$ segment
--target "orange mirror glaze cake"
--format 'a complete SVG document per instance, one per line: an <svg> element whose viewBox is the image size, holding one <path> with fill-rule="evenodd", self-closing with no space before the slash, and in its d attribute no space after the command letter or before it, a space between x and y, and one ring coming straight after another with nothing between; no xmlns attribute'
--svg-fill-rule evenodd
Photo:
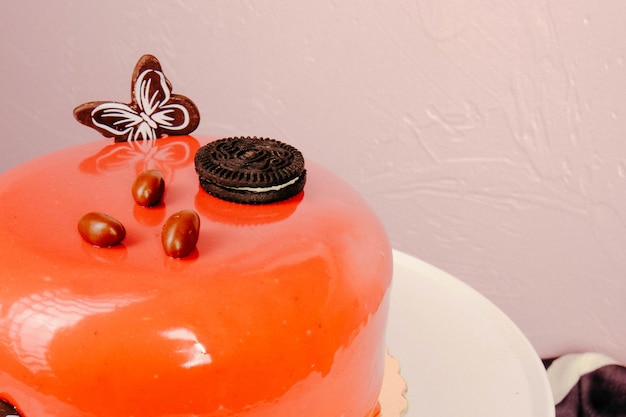
<svg viewBox="0 0 626 417"><path fill-rule="evenodd" d="M321 167L306 159L306 186L281 201L246 204L224 200L209 193L199 184L197 152L215 139L187 136L159 137L148 140L113 141L103 138L35 159L0 176L0 380L0 403L22 417L296 417L367 417L377 415L385 356L385 335L392 267L390 245L380 222L354 190ZM88 239L101 231L98 221L84 219L85 213L106 213L123 227L120 241L105 245ZM189 249L177 256L165 235L180 225L171 219L182 212L190 218ZM143 182L163 180L162 196L148 207L138 203L136 179L147 171L153 176ZM144 120L170 120L148 112Z"/></svg>

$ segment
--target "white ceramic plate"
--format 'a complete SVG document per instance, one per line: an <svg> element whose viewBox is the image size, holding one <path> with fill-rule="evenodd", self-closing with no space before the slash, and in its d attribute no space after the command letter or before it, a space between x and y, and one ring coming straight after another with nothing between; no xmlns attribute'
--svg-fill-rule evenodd
<svg viewBox="0 0 626 417"><path fill-rule="evenodd" d="M394 277L387 337L390 353L399 360L402 375L407 381L408 417L460 417L464 416L497 417L554 417L554 407L546 374L539 357L523 334L508 317L482 295L452 276L430 265L399 251L394 251Z"/></svg>

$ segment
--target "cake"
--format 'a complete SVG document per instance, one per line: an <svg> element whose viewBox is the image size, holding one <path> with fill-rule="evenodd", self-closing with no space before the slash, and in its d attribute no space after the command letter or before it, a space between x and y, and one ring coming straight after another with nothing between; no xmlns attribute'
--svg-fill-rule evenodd
<svg viewBox="0 0 626 417"><path fill-rule="evenodd" d="M0 393L0 406L13 411L4 414L25 417L192 417L330 417L370 417L378 415L385 360L385 334L392 269L391 250L383 227L365 201L347 184L306 157L306 184L293 195L259 203L231 202L204 190L197 154L217 142L217 138L146 129L146 125L117 133L101 127L107 136L35 159L0 175ZM182 237L185 251L175 252L165 236L172 231ZM143 205L140 184L157 191L158 197ZM197 126L193 109L179 122ZM124 111L140 114L133 100ZM142 73L136 70L131 89L135 87ZM111 241L98 240L103 229ZM171 84L163 77L161 84L171 90ZM88 105L91 112L102 103Z"/></svg>

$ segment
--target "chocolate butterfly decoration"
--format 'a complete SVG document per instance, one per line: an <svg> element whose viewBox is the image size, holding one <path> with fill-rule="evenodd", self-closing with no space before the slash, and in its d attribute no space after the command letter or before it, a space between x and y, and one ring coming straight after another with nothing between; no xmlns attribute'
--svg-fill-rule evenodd
<svg viewBox="0 0 626 417"><path fill-rule="evenodd" d="M199 112L195 104L185 96L173 93L171 84L164 74L157 58L151 55L144 55L139 60L134 69L131 84L131 100L129 104L107 101L95 101L82 104L74 109L74 115L77 121L98 131L107 137L114 137L116 142L156 139L164 135L187 135L196 129L200 120Z"/></svg>

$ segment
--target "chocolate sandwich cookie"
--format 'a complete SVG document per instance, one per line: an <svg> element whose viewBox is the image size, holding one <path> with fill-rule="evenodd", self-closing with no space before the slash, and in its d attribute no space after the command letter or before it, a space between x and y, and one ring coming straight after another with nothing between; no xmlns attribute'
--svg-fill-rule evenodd
<svg viewBox="0 0 626 417"><path fill-rule="evenodd" d="M252 137L236 137L217 140L200 148L195 155L195 165L199 178L201 187L210 194L221 199L233 202L247 204L266 204L288 199L298 194L304 187L306 176L303 157L300 151L292 146L273 139Z"/></svg>

